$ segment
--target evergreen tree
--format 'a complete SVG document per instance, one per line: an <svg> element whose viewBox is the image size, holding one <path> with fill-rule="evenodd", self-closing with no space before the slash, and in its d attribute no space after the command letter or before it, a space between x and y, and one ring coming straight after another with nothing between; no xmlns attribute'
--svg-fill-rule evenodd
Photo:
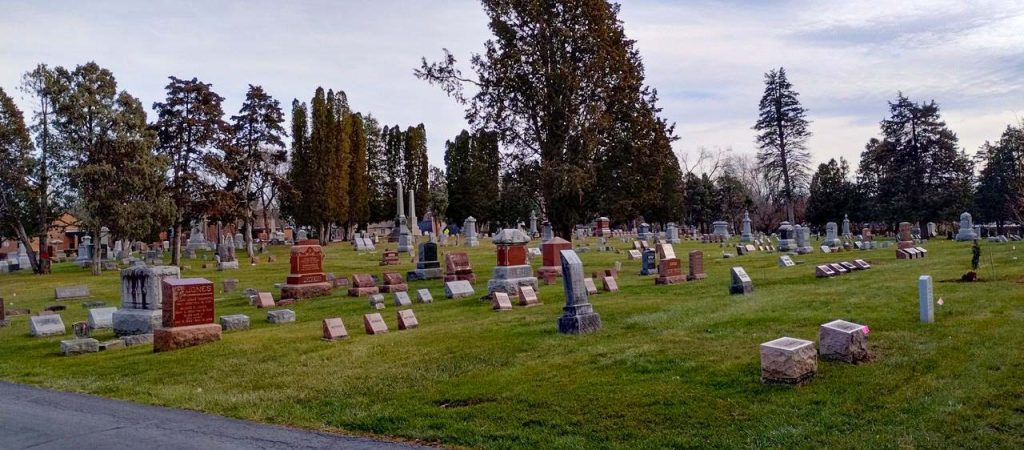
<svg viewBox="0 0 1024 450"><path fill-rule="evenodd" d="M958 139L941 119L938 105L934 102L915 104L900 93L895 101L890 103L890 117L881 122L882 140L871 140L861 158L860 174L865 186L864 191L873 194L867 201L873 206L874 216L893 223L905 220L917 221L924 230L926 221L939 221L958 216L972 201L973 164L958 146Z"/></svg>
<svg viewBox="0 0 1024 450"><path fill-rule="evenodd" d="M429 169L430 173L429 190L430 191L429 208L433 216L434 224L443 224L449 203L448 196L447 182L445 176L445 172L439 168L431 165Z"/></svg>
<svg viewBox="0 0 1024 450"><path fill-rule="evenodd" d="M0 236L12 236L22 243L30 253L29 257L35 273L41 273L40 262L32 248L30 235L35 216L34 210L39 204L34 200L39 194L38 189L29 181L37 163L31 155L32 144L22 113L4 90L0 87Z"/></svg>
<svg viewBox="0 0 1024 450"><path fill-rule="evenodd" d="M378 121L372 115L368 115L365 120L367 147L367 166L370 209L368 222L373 223L394 219L394 185L392 180L389 176L387 148L386 143L387 139L386 130L381 128Z"/></svg>
<svg viewBox="0 0 1024 450"><path fill-rule="evenodd" d="M157 120L153 125L159 137L158 152L168 158L170 165L169 191L174 205L172 265L180 264L182 230L193 221L200 220L214 208L222 197L222 191L216 188L215 181L222 177L210 163L224 147L230 134L230 128L223 118L222 97L211 89L211 84L201 82L197 79L183 80L172 76L166 88L167 94L165 101L154 103L153 108L157 114Z"/></svg>
<svg viewBox="0 0 1024 450"><path fill-rule="evenodd" d="M360 114L352 114L346 117L345 126L349 129L347 133L350 139L351 161L349 172L349 183L350 211L348 217L349 222L347 229L351 229L359 224L366 224L370 216L370 189L368 169L368 139L366 133L366 126Z"/></svg>
<svg viewBox="0 0 1024 450"><path fill-rule="evenodd" d="M421 219L427 209L429 198L429 164L427 152L425 127L422 123L415 127L408 127L404 133L403 152L405 171L403 178L406 190L411 189L415 191L416 209L416 216Z"/></svg>
<svg viewBox="0 0 1024 450"><path fill-rule="evenodd" d="M474 188L471 181L471 134L464 129L454 140L446 141L446 150L444 158L446 173L445 177L447 188L447 207L444 214L449 222L461 226L464 220L471 215L469 211L474 199Z"/></svg>
<svg viewBox="0 0 1024 450"><path fill-rule="evenodd" d="M699 177L690 171L686 176L683 183L683 196L686 207L684 211L685 221L705 231L709 230L711 225L718 217L721 209L715 198L715 187L714 182L708 174L704 173Z"/></svg>
<svg viewBox="0 0 1024 450"><path fill-rule="evenodd" d="M455 66L455 58L447 51L443 62L429 64L424 60L417 77L441 85L446 92L467 106L467 116L473 129L493 130L509 149L537 159L542 172L543 198L548 217L558 235L569 238L575 224L591 220L597 209L597 190L613 188L608 179L598 186L596 161L604 154L622 150L622 145L630 140L649 143L654 123L649 116L656 113L655 96L643 86L643 67L633 40L628 39L618 18L619 6L603 0L572 0L539 3L531 0L483 0L493 38L485 42L485 51L471 59L477 78L469 81ZM476 93L469 99L463 93L463 82L474 84ZM458 208L456 199L452 196L448 209ZM458 188L449 178L449 193ZM632 102L638 106L627 106L624 102Z"/></svg>
<svg viewBox="0 0 1024 450"><path fill-rule="evenodd" d="M294 99L292 105L292 113L291 134L292 138L291 151L291 162L287 176L288 184L286 189L282 192L281 205L282 214L296 222L302 221L306 224L311 214L311 205L304 201L305 192L309 191L309 186L318 182L312 173L313 165L310 154L309 112L307 104Z"/></svg>
<svg viewBox="0 0 1024 450"><path fill-rule="evenodd" d="M345 122L351 116L344 93L339 90L338 94L328 92L329 119L331 123L331 129L330 138L332 142L331 147L330 163L328 167L328 172L323 180L327 183L327 194L329 198L329 221L340 224L348 223L350 210L350 181L349 173L352 155L351 142L351 127L346 127Z"/></svg>
<svg viewBox="0 0 1024 450"><path fill-rule="evenodd" d="M808 204L806 214L807 221L812 224L824 227L827 222L839 222L845 215L855 211L854 207L856 194L856 186L849 180L850 170L848 162L842 158L837 162L834 158L827 163L820 164L810 183ZM854 212L854 219L858 218Z"/></svg>
<svg viewBox="0 0 1024 450"><path fill-rule="evenodd" d="M783 67L765 74L765 91L759 105L759 119L753 128L758 132L756 140L759 149L758 160L769 180L776 186L781 186L781 197L786 200L788 220L795 224L793 205L795 194L806 185L810 160L810 155L806 148L806 140L812 135L808 129L809 122L806 118L806 111L799 102L797 93L787 78Z"/></svg>
<svg viewBox="0 0 1024 450"><path fill-rule="evenodd" d="M1024 124L1018 127L1008 126L998 141L994 143L985 142L979 154L980 163L984 165L980 173L974 203L977 214L976 220L996 223L998 233L1002 235L1004 224L1012 221L1021 222L1024 218Z"/></svg>
<svg viewBox="0 0 1024 450"><path fill-rule="evenodd" d="M283 137L287 134L283 127L284 118L280 103L264 91L262 87L250 84L239 114L231 117L234 144L226 155L226 161L231 170L229 189L236 194L237 207L242 211L243 234L246 245L247 255L251 257L255 255L252 242L253 226L253 204L257 201L260 180L271 180L277 176L276 167L286 159Z"/></svg>

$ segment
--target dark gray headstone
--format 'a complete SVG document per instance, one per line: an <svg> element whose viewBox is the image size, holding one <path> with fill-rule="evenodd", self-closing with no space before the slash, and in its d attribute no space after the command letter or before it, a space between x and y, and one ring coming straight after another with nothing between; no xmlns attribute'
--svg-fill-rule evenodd
<svg viewBox="0 0 1024 450"><path fill-rule="evenodd" d="M575 251L571 250L560 250L564 290L566 298L566 304L563 308L563 314L558 320L558 332L569 334L581 334L596 331L601 328L601 321L599 315L593 311L593 307L589 302L587 289L584 281L585 277L582 263Z"/></svg>

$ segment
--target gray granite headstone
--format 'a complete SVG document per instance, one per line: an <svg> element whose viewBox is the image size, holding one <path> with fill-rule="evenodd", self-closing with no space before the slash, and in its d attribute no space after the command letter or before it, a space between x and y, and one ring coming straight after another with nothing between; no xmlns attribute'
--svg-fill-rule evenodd
<svg viewBox="0 0 1024 450"><path fill-rule="evenodd" d="M228 315L220 316L219 320L221 326L224 331L243 330L250 328L250 319L247 315L241 314L236 314L234 315Z"/></svg>
<svg viewBox="0 0 1024 450"><path fill-rule="evenodd" d="M742 267L734 267L731 269L732 281L730 289L730 294L749 294L753 292L753 287L752 280Z"/></svg>
<svg viewBox="0 0 1024 450"><path fill-rule="evenodd" d="M296 317L294 311L287 309L279 310L268 311L267 316L267 320L269 323L278 324L282 323L295 322Z"/></svg>
<svg viewBox="0 0 1024 450"><path fill-rule="evenodd" d="M104 307L102 308L93 308L88 310L88 320L89 326L93 329L110 329L113 325L113 315L118 309L115 307Z"/></svg>
<svg viewBox="0 0 1024 450"><path fill-rule="evenodd" d="M400 307L403 306L411 306L412 302L409 295L407 291L400 291L394 293L395 305Z"/></svg>
<svg viewBox="0 0 1024 450"><path fill-rule="evenodd" d="M585 279L582 263L575 251L569 249L560 251L564 289L566 298L566 304L563 308L563 314L558 319L558 332L568 334L578 334L587 333L599 330L602 325L599 315L593 311L593 307L589 302L588 291L584 281Z"/></svg>
<svg viewBox="0 0 1024 450"><path fill-rule="evenodd" d="M58 313L48 315L32 316L30 319L30 334L35 337L62 335L66 334L66 329L61 317Z"/></svg>
<svg viewBox="0 0 1024 450"><path fill-rule="evenodd" d="M455 281L450 281L445 283L445 296L452 299L474 296L474 290L472 285L469 281L463 280L457 280Z"/></svg>
<svg viewBox="0 0 1024 450"><path fill-rule="evenodd" d="M419 289L417 292L417 301L421 303L432 303L433 300L432 295L428 289Z"/></svg>
<svg viewBox="0 0 1024 450"><path fill-rule="evenodd" d="M934 314L933 291L932 277L928 275L921 275L918 282L919 292L919 299L920 321L924 323L934 323Z"/></svg>
<svg viewBox="0 0 1024 450"><path fill-rule="evenodd" d="M71 286L67 286L55 288L55 300L61 300L90 297L90 292L88 286L82 285L75 285Z"/></svg>

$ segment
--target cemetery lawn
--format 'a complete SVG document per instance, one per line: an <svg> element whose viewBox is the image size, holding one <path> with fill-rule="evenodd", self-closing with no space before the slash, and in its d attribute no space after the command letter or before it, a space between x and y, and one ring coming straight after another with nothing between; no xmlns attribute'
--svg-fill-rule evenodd
<svg viewBox="0 0 1024 450"><path fill-rule="evenodd" d="M628 261L625 253L581 253L587 273L621 262L620 291L590 297L603 322L603 330L587 336L558 335L555 324L565 298L560 285L540 287L541 306L498 313L478 299L445 300L440 280L411 283L410 289L431 288L435 303L414 305L420 328L398 332L392 295L383 314L391 332L373 337L363 333L362 314L370 312L367 299L345 297L343 292L294 304L298 322L274 326L265 322L266 311L250 307L241 289L270 290L287 275L287 247L272 248L278 260L223 273L203 268L197 259L182 276L211 278L217 285L217 315L244 313L253 318L251 330L225 333L220 342L158 355L146 345L72 357L58 356L60 337L30 338L27 316L10 317L10 327L0 328L0 379L45 387L297 427L475 448L755 447L798 448L1024 448L1024 264L1013 244L983 243L981 283L959 283L972 258L969 243L930 241L928 258L897 262L893 249L795 256L798 267L777 268L777 254L760 253L723 260L720 246L686 241L674 247L685 267L688 250L704 249L707 280L655 287L653 277L639 277L639 261ZM819 361L817 377L800 388L761 385L758 344L783 336L817 340L818 326L838 318L870 326L869 342L876 360L858 365ZM70 264L59 264L51 277L20 273L0 275L0 294L11 308L39 310L53 303L54 287L87 284L94 299L119 307L119 275L114 271L95 277ZM348 243L326 246L326 270L345 277L356 271L380 274L379 253L357 254ZM918 322L917 278L924 273L935 278L935 324ZM867 259L875 268L830 279L815 279L814 264ZM483 295L494 261L494 247L483 239L482 247L468 250L478 278L477 293ZM753 295L729 296L729 267L742 265L754 280ZM341 317L352 337L333 344L320 340L322 318ZM87 317L81 301L63 301L65 326ZM221 279L240 279L236 293L220 294ZM403 274L414 266L404 254L401 265L388 267ZM114 338L109 329L94 333L101 341ZM623 249L629 245L614 239L611 243Z"/></svg>

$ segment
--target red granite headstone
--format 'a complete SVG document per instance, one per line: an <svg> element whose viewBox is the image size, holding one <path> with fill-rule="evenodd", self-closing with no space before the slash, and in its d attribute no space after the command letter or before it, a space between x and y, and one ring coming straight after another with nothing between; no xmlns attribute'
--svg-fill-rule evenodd
<svg viewBox="0 0 1024 450"><path fill-rule="evenodd" d="M559 237L554 238L543 244L541 248L543 262L543 266L537 270L538 277L544 278L546 283L550 275L553 277L561 277L561 269L560 250L567 250L572 248L571 243Z"/></svg>
<svg viewBox="0 0 1024 450"><path fill-rule="evenodd" d="M506 244L497 246L497 265L502 266L516 266L527 265L527 257L526 244Z"/></svg>
<svg viewBox="0 0 1024 450"><path fill-rule="evenodd" d="M689 273L687 277L688 280L700 280L706 278L703 266L703 252L698 250L694 250L689 253Z"/></svg>
<svg viewBox="0 0 1024 450"><path fill-rule="evenodd" d="M349 295L355 297L366 295L370 295L379 293L379 289L376 285L371 275L367 274L352 274L352 286L348 291Z"/></svg>
<svg viewBox="0 0 1024 450"><path fill-rule="evenodd" d="M323 327L323 339L330 341L349 337L347 331L341 319L339 318L329 318L323 320L322 329Z"/></svg>
<svg viewBox="0 0 1024 450"><path fill-rule="evenodd" d="M323 270L323 252L317 240L304 240L291 247L290 254L290 272L286 280L286 284L281 288L281 297L285 299L314 297L330 295L331 286Z"/></svg>
<svg viewBox="0 0 1024 450"><path fill-rule="evenodd" d="M398 321L398 326L399 330L405 330L418 327L418 321L412 309L407 310L402 310L398 311L397 315Z"/></svg>
<svg viewBox="0 0 1024 450"><path fill-rule="evenodd" d="M211 281L200 278L190 278L180 279L168 278L163 280L163 317L162 324L165 328L170 327L180 327L214 323L214 286Z"/></svg>
<svg viewBox="0 0 1024 450"><path fill-rule="evenodd" d="M471 282L475 282L475 276L467 254L463 252L450 252L445 254L445 259L446 271L444 281L454 281L463 280Z"/></svg>
<svg viewBox="0 0 1024 450"><path fill-rule="evenodd" d="M364 314L364 328L367 334L374 335L388 332L387 326L380 313Z"/></svg>

